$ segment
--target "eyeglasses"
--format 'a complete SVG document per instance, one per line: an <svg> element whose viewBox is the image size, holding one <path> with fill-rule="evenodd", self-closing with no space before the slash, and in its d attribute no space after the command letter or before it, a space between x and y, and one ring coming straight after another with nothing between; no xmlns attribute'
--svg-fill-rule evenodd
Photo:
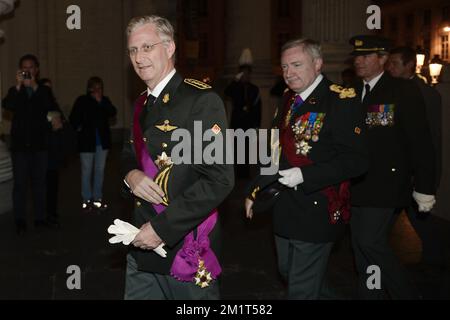
<svg viewBox="0 0 450 320"><path fill-rule="evenodd" d="M168 40L164 40L162 41L157 43L151 44L144 44L140 49L135 47L132 48L127 50L127 55L131 57L135 57L140 50L146 54L150 53L158 44L162 44L163 43L168 42Z"/></svg>

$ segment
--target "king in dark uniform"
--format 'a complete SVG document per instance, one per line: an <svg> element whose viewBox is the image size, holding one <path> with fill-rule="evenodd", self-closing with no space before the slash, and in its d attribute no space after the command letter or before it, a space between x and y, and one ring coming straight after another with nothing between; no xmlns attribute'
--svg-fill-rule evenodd
<svg viewBox="0 0 450 320"><path fill-rule="evenodd" d="M176 143L171 140L171 134L180 128L194 136L195 123L201 123L202 127L217 136L222 135L226 128L226 118L222 100L204 83L191 79L184 79L174 70L174 58L175 48L173 27L164 17L147 16L132 19L127 30L129 56L137 74L146 84L149 89L136 100L131 137L125 144L122 158L125 181L135 198L133 223L140 231L132 243L134 247L128 256L125 299L219 299L217 279L222 271L218 258L219 240L218 207L234 186L233 166L218 164L208 165L193 159L188 163L178 163L172 159L172 151ZM162 246L168 255L164 258L151 250Z"/></svg>
<svg viewBox="0 0 450 320"><path fill-rule="evenodd" d="M266 202L272 205L275 238L280 274L288 281L288 299L320 299L329 255L334 243L342 234L346 223L349 219L349 179L363 174L368 166L365 136L365 127L360 111L361 107L353 88L343 88L331 82L321 74L322 58L320 45L312 40L300 39L288 42L282 49L281 64L285 81L289 87L284 94L284 104L275 117L274 128L279 130L279 144L273 143L274 149L281 148L280 169L279 174L272 176L261 175L255 179L246 200L246 214L250 219L253 215L253 210L260 211L268 208L262 204ZM278 189L267 202L265 192L273 189Z"/></svg>

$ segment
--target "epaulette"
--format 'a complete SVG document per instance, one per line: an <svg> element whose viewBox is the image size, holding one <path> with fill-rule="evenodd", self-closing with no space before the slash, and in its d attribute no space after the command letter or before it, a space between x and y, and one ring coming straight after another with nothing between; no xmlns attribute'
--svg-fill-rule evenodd
<svg viewBox="0 0 450 320"><path fill-rule="evenodd" d="M184 80L185 83L195 87L202 90L209 89L213 88L209 85L201 81L194 79L193 79L188 78Z"/></svg>
<svg viewBox="0 0 450 320"><path fill-rule="evenodd" d="M334 84L330 86L330 90L334 92L339 93L339 97L342 99L348 98L352 98L356 97L356 93L354 88L344 88L341 86Z"/></svg>

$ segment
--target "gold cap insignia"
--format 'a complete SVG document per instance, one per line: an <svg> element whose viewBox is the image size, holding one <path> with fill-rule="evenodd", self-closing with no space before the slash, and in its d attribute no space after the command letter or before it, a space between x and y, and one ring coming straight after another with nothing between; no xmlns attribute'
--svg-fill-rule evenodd
<svg viewBox="0 0 450 320"><path fill-rule="evenodd" d="M361 40L355 40L355 46L362 46L363 45L363 41Z"/></svg>
<svg viewBox="0 0 450 320"><path fill-rule="evenodd" d="M361 129L359 127L355 127L355 128L354 132L359 135L361 133Z"/></svg>

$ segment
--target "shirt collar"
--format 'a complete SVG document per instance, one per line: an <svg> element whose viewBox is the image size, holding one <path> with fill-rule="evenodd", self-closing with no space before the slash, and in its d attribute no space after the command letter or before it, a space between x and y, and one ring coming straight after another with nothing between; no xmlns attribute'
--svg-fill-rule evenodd
<svg viewBox="0 0 450 320"><path fill-rule="evenodd" d="M382 72L377 76L368 82L364 81L363 80L364 85L369 84L371 89L372 92L372 90L375 86L384 73L384 71Z"/></svg>
<svg viewBox="0 0 450 320"><path fill-rule="evenodd" d="M153 91L148 88L147 89L147 96L151 94L152 95L156 98L158 98L161 93L166 86L175 74L177 70L173 69L154 89Z"/></svg>
<svg viewBox="0 0 450 320"><path fill-rule="evenodd" d="M304 102L305 101L309 96L316 88L322 80L323 79L323 75L321 74L319 74L313 83L305 90L301 93L300 92L300 96Z"/></svg>

